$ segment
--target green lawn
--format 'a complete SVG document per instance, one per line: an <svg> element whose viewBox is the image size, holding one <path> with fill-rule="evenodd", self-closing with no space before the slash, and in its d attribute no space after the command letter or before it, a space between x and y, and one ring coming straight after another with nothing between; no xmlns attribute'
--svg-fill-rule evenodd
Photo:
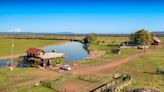
<svg viewBox="0 0 164 92"><path fill-rule="evenodd" d="M29 48L31 48L42 47L46 45L53 44L60 42L62 41L60 40L44 40L30 39L13 39L14 45L15 45L14 50L14 54L19 54L23 53ZM3 56L10 55L11 51L10 53L11 49L11 39L0 39L0 56Z"/></svg>
<svg viewBox="0 0 164 92"><path fill-rule="evenodd" d="M35 84L33 83L32 82L40 77L46 76L49 75L51 75L49 76L53 75L53 72L49 72L45 70L42 70L34 68L14 68L14 70L12 71L7 67L0 67L0 92L2 88L2 90L10 90L15 89L13 90L18 90L18 92L44 92L45 90L49 90L45 92L52 92L52 90L48 88L40 86L35 87L31 86ZM18 84L23 84L25 83L29 83L30 84L25 84L26 85L28 85L24 87L24 85L22 85L23 86L19 89L17 89L14 87ZM58 78L57 75L56 78ZM11 92L13 92L12 90ZM32 88L29 88L30 87Z"/></svg>
<svg viewBox="0 0 164 92"><path fill-rule="evenodd" d="M28 80L33 78L37 76L37 71L36 71L31 68L14 68L14 69L12 72L9 68L5 67L0 67L0 76L1 74L0 79L0 88L4 88L8 86L9 88L9 86L13 86L14 84L19 83L24 81L28 81ZM34 72L31 72L32 71Z"/></svg>

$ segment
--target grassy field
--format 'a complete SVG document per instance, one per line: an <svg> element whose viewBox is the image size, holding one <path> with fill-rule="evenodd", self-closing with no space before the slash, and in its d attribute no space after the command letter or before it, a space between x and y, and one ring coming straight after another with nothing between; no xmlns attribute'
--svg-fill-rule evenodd
<svg viewBox="0 0 164 92"><path fill-rule="evenodd" d="M104 71L104 75L108 74L121 73L127 73L131 75L134 79L133 83L131 87L135 88L142 87L146 87L159 89L162 92L164 91L164 77L161 75L156 75L155 73L155 69L159 66L164 65L164 48L156 48L155 50L148 52L147 51L144 55L130 63L122 65L110 70ZM110 52L113 47L110 46L113 40L114 42L114 39L116 44L120 42L128 40L128 38L126 37L100 37L99 40L104 40L105 44L100 45L96 44L91 44L91 48L95 50L97 50L105 52L106 54L99 58L88 60L83 61L85 62L79 62L77 63L89 65L100 64L104 63L123 58L127 56L129 56L140 50L136 49L121 49L121 53L123 53L119 55L109 54L107 53ZM47 75L48 73L31 68L15 68L14 71L10 71L8 68L0 67L0 88L10 87L11 86L15 84L20 83L26 82L33 79L38 78L41 76ZM27 40L23 39L14 39L15 48L14 49L14 54L17 54L24 53L27 48L34 47L42 47L46 45L61 42L60 40L37 40L31 39ZM0 56L10 55L10 53L11 39L0 39ZM38 87L31 86L33 87L25 87L18 89L18 92L54 92L54 90L41 86L36 86ZM163 41L164 41L164 38L159 38Z"/></svg>
<svg viewBox="0 0 164 92"><path fill-rule="evenodd" d="M36 71L37 73L37 71L34 70L29 68L14 68L14 71L9 70L9 68L5 67L0 67L0 76L1 74L0 79L0 88L4 88L8 86L8 87L13 85L17 83L19 83L23 81L27 81L28 80L36 77L37 75Z"/></svg>
<svg viewBox="0 0 164 92"><path fill-rule="evenodd" d="M130 88L141 88L139 87L153 88L157 89L161 92L163 92L164 90L164 76L162 75L157 75L155 74L156 68L160 66L164 66L164 43L164 37L160 37L160 39L162 42L161 46L163 46L163 47L158 47L155 49L149 52L149 51L147 52L139 58L135 60L130 63L124 64L115 68L116 69L106 70L103 72L106 74L113 74L118 73L122 74L126 73L130 74L133 78L134 79L133 83ZM109 62L113 60L116 60L127 56L139 51L138 49L121 49L121 53L123 53L119 55L107 54L103 56L103 57L90 60L87 60L87 62L81 62L79 63L86 64L99 64L104 63L108 61ZM111 49L111 48L107 46L108 42L107 44L102 46L100 45L94 45L96 44L91 45L95 50L108 51L112 50ZM120 40L122 40L122 41L127 39L125 38ZM117 39L119 39L118 37Z"/></svg>
<svg viewBox="0 0 164 92"><path fill-rule="evenodd" d="M29 48L37 48L35 47L39 48L37 47L42 47L46 45L53 44L54 44L62 41L60 40L43 40L29 39L13 39L14 45L15 45L14 50L14 54L18 54L25 53L25 51ZM10 55L11 51L11 41L12 43L11 39L0 39L0 56L5 56Z"/></svg>
<svg viewBox="0 0 164 92"><path fill-rule="evenodd" d="M160 66L164 66L164 48L156 48L155 50L148 52L147 52L139 58L130 63L121 65L122 66L117 67L113 70L114 69L106 71L106 73L126 73L130 74L133 78L134 80L132 85L131 88L142 88L144 87L149 88L153 88L157 89L161 92L163 92L164 90L164 77L163 75L159 75L155 74L156 68Z"/></svg>
<svg viewBox="0 0 164 92"><path fill-rule="evenodd" d="M98 41L104 41L106 44L107 45L112 43L117 44L121 43L122 42L130 40L129 39L129 37L98 37Z"/></svg>
<svg viewBox="0 0 164 92"><path fill-rule="evenodd" d="M58 75L54 73L56 72L45 70L47 69L42 70L37 68L14 68L14 70L12 71L7 67L0 67L0 90L1 92L1 88L3 90L14 88L16 87L14 86L19 86L23 87L25 85L34 85L35 81L42 79L48 78L47 77L47 76L52 77L56 76L57 77ZM24 91L26 89L25 87ZM28 84L23 84L26 83Z"/></svg>
<svg viewBox="0 0 164 92"><path fill-rule="evenodd" d="M15 46L14 49L14 54L19 54L23 53L29 48L34 47L32 48L38 47L36 48L41 47L42 47L46 45L53 44L63 41L64 40L47 40L31 39L13 39L14 45ZM2 56L6 56L11 54L11 45L12 39L5 39L1 38L0 41L0 57ZM105 41L105 45L104 43L105 46L103 46L100 47L101 49L103 47L104 49L103 50L107 48L107 50L109 46L106 46L106 45L110 44L112 41L116 41L114 42L117 43L124 41L128 39L127 37L118 37L120 38L116 37L99 37L98 40ZM97 46L96 45L92 47L97 48L99 48L99 47L95 47ZM72 39L76 39L79 37L74 37L76 38L72 38Z"/></svg>

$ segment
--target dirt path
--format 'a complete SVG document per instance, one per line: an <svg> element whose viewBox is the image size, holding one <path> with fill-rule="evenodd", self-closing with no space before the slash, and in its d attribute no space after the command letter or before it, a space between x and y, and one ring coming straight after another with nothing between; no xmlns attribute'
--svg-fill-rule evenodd
<svg viewBox="0 0 164 92"><path fill-rule="evenodd" d="M65 74L70 73L86 74L91 74L100 72L106 69L112 68L122 64L125 63L127 63L137 58L143 54L144 53L136 53L136 54L129 56L123 59L113 61L105 64L98 65L92 66L94 65L90 66L82 66L78 67L80 66L73 67L72 71L59 73L52 71L44 69L45 70L41 70L39 71L43 71L37 75L40 75L40 77L35 78L22 83L16 84L15 87L18 87L16 88L32 84L39 83L37 82L53 78L54 77Z"/></svg>
<svg viewBox="0 0 164 92"><path fill-rule="evenodd" d="M115 60L111 62L105 63L107 64L96 65L92 65L88 66L84 65L78 66L73 67L71 71L67 71L59 73L52 71L44 69L45 70L40 70L41 72L39 73L38 71L38 75L40 75L40 77L35 78L24 82L22 83L16 84L15 87L18 87L16 88L31 84L38 83L40 81L41 81L45 80L50 79L57 76L69 73L85 74L91 74L98 73L106 69L112 68L122 64L125 63L131 62L133 60L137 58L143 54L144 53L139 52L141 53L137 53L133 55L127 57L119 60Z"/></svg>
<svg viewBox="0 0 164 92"><path fill-rule="evenodd" d="M162 45L157 46L154 48L150 48L146 50L146 52L143 51L135 53L136 54L131 55L121 59L112 61L104 64L96 65L83 66L79 66L73 67L72 71L69 72L71 73L86 74L91 74L100 73L100 72L111 68L115 69L113 68L122 64L131 62L136 59L140 57L142 55L148 52L152 52L153 51L157 48L163 48L164 46L164 44L160 44Z"/></svg>
<svg viewBox="0 0 164 92"><path fill-rule="evenodd" d="M109 68L112 68L122 64L130 62L134 60L143 54L144 53L137 53L135 54L122 59L111 61L113 62L104 63L106 64L97 65L83 66L77 66L72 69L72 71L70 71L71 73L86 74L93 73L97 73Z"/></svg>
<svg viewBox="0 0 164 92"><path fill-rule="evenodd" d="M40 77L35 78L24 82L22 83L16 84L15 87L18 87L16 88L32 84L37 83L44 80L50 79L57 76L69 73L73 73L84 74L89 74L98 73L106 69L112 68L122 64L125 63L131 62L133 60L137 58L143 54L144 53L136 53L136 54L129 56L125 58L119 60L115 60L111 62L105 63L107 64L96 65L92 66L94 65L88 66L77 66L73 67L73 69L71 71L67 72L63 72L59 73L52 71L44 69L39 71L38 74Z"/></svg>

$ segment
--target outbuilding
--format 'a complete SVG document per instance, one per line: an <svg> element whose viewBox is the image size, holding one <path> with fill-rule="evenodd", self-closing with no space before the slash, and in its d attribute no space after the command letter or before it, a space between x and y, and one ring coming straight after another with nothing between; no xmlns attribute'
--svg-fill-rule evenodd
<svg viewBox="0 0 164 92"><path fill-rule="evenodd" d="M111 50L112 54L121 54L121 50L119 48L115 48Z"/></svg>
<svg viewBox="0 0 164 92"><path fill-rule="evenodd" d="M34 48L29 48L26 52L27 54L26 59L27 63L28 63L35 66L43 66L44 67L50 65L54 62L58 63L59 62L59 58L62 58L64 62L64 57L67 56L63 53L57 53L53 51L51 52L46 52L42 49Z"/></svg>

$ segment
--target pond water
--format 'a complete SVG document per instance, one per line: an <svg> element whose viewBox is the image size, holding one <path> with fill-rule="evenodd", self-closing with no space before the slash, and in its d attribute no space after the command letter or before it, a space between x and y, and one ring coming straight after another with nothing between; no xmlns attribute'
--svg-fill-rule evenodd
<svg viewBox="0 0 164 92"><path fill-rule="evenodd" d="M0 67L3 66L7 66L7 63L11 61L8 59L1 59L0 62Z"/></svg>
<svg viewBox="0 0 164 92"><path fill-rule="evenodd" d="M11 60L12 59L0 59L0 67L3 66L8 66L10 64ZM13 62L15 62L15 59L13 59Z"/></svg>
<svg viewBox="0 0 164 92"><path fill-rule="evenodd" d="M67 56L65 59L66 62L74 62L79 61L85 59L85 58L90 56L90 55L86 49L84 48L82 43L78 42L67 42L67 43L60 45L56 45L58 46L54 45L53 47L53 45L45 47L44 50L44 51L48 52L52 52L52 50L55 50L56 52L65 53Z"/></svg>
<svg viewBox="0 0 164 92"><path fill-rule="evenodd" d="M56 50L54 51L61 53L65 53L67 56L65 59L66 62L75 62L85 59L85 58L90 56L90 55L86 49L84 48L82 43L78 42L67 42L67 43L60 45L51 45L44 48L44 51L48 52L52 52L52 50ZM7 66L8 62L9 64L11 59L0 59L0 67L3 66ZM17 60L13 60L14 62Z"/></svg>

